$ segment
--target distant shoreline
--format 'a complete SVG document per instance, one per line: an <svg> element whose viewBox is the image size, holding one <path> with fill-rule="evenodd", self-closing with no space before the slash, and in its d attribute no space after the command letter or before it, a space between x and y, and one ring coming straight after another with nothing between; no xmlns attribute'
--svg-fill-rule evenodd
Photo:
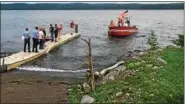
<svg viewBox="0 0 185 104"><path fill-rule="evenodd" d="M130 3L126 4L117 4L113 3L107 4L97 4L79 3L70 3L66 4L52 3L53 4L45 3L32 4L22 3L15 3L11 4L1 4L1 10L120 10L124 9L135 10L183 10L184 8L184 3L178 3L160 4L137 4L139 3L134 4Z"/></svg>
<svg viewBox="0 0 185 104"><path fill-rule="evenodd" d="M93 10L127 10L125 9L67 9L69 10L65 9L55 9L58 10L70 11L77 10L87 11L90 10L88 11ZM14 10L56 10L54 9L4 9L5 11ZM128 9L131 10L147 10L145 11L150 10L184 10L182 9L146 9L148 10L144 9ZM3 10L2 8L1 10Z"/></svg>

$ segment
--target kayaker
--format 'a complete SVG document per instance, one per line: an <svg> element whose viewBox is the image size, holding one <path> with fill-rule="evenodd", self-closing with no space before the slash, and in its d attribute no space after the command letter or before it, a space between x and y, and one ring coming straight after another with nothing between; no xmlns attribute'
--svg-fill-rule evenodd
<svg viewBox="0 0 185 104"><path fill-rule="evenodd" d="M109 27L115 27L115 24L113 20L111 20Z"/></svg>
<svg viewBox="0 0 185 104"><path fill-rule="evenodd" d="M57 42L58 34L58 28L56 23L54 29L55 38L55 42Z"/></svg>
<svg viewBox="0 0 185 104"><path fill-rule="evenodd" d="M38 27L35 27L35 31L34 29L32 38L33 42L33 45L32 52L38 52L37 46L38 46L39 41L38 40L39 36Z"/></svg>
<svg viewBox="0 0 185 104"><path fill-rule="evenodd" d="M24 52L26 52L26 46L28 43L28 52L32 52L30 50L30 34L28 30L28 28L26 28L24 34L23 32L24 45Z"/></svg>
<svg viewBox="0 0 185 104"><path fill-rule="evenodd" d="M51 37L51 41L54 41L54 35L53 37L54 33L54 28L51 23L50 26L49 30Z"/></svg>
<svg viewBox="0 0 185 104"><path fill-rule="evenodd" d="M43 49L44 43L44 36L43 29L41 27L39 30L39 49Z"/></svg>
<svg viewBox="0 0 185 104"><path fill-rule="evenodd" d="M72 20L70 24L71 31L71 35L73 35L75 24L73 20Z"/></svg>

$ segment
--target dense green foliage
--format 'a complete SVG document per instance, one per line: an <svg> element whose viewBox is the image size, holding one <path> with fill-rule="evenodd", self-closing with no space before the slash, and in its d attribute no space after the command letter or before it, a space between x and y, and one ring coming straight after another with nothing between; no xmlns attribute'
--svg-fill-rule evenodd
<svg viewBox="0 0 185 104"><path fill-rule="evenodd" d="M159 55L159 53L152 52L152 51L148 54L140 57L140 59L134 59L126 61L125 66L129 68L129 70L135 70L136 74L136 75L131 76L124 78L125 74L121 75L114 81L108 82L102 85L98 86L97 86L95 91L90 93L90 96L94 97L96 99L95 103L127 103L125 104L132 103L143 103L170 104L183 104L184 92L184 49L182 48L175 48L171 47L173 48L165 48L160 54L164 60L166 60L168 64L166 65L161 65L155 60ZM83 94L75 88L69 92L69 100L73 103L79 103L81 99ZM122 92L122 94L121 95L116 97L116 92Z"/></svg>
<svg viewBox="0 0 185 104"><path fill-rule="evenodd" d="M184 9L184 3L178 3L162 4L133 4L135 3L129 4L117 4L113 3L97 4L80 3L72 3L64 4L54 3L50 4L46 3L30 4L22 3L15 3L13 4L1 4L1 10L90 10L105 9Z"/></svg>
<svg viewBox="0 0 185 104"><path fill-rule="evenodd" d="M183 34L179 34L178 37L178 39L173 41L176 45L183 47L184 47L184 35Z"/></svg>
<svg viewBox="0 0 185 104"><path fill-rule="evenodd" d="M154 32L155 31L151 31L150 35L148 39L148 44L152 47L149 49L154 50L156 49L159 48L158 45L157 38Z"/></svg>

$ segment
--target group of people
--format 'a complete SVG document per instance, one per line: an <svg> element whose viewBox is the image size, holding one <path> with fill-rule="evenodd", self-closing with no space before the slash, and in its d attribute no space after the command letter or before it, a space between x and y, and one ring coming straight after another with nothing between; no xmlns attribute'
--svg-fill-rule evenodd
<svg viewBox="0 0 185 104"><path fill-rule="evenodd" d="M35 27L35 29L32 34L33 45L32 52L38 52L37 46L38 46L39 43L39 49L43 49L44 41L45 36L46 38L46 33L45 28L41 28ZM24 52L26 52L26 47L28 44L28 52L31 52L30 47L30 43L31 35L28 28L26 28L24 34L23 32L23 37L22 38L24 41Z"/></svg>
<svg viewBox="0 0 185 104"><path fill-rule="evenodd" d="M28 44L28 52L31 52L30 47L30 42L32 36L33 43L32 52L38 52L38 49L37 48L39 44L39 49L44 49L44 44L46 40L46 36L47 38L45 28L41 28L35 27L34 32L33 30L32 34L30 33L28 28L26 28L24 33L23 34L22 38L24 41L24 52L26 52L26 47ZM62 24L59 24L58 27L56 23L54 27L53 27L51 23L50 25L49 31L50 35L50 38L51 42L55 42L53 41L58 42L56 41L60 40L62 32ZM73 28L74 28L75 25L73 20L70 24L70 27Z"/></svg>
<svg viewBox="0 0 185 104"><path fill-rule="evenodd" d="M130 25L130 21L127 15L128 15L127 12L128 14L128 10L124 11L126 12L121 12L117 18L118 19L118 23L117 23L119 27L122 26L124 26L129 27ZM116 26L113 20L111 20L109 27L115 27Z"/></svg>
<svg viewBox="0 0 185 104"><path fill-rule="evenodd" d="M60 37L59 34L61 34L62 29L62 25L61 23L58 27L56 23L54 27L53 27L51 23L50 25L49 31L51 36L51 40L53 43L53 41L57 42L59 37Z"/></svg>

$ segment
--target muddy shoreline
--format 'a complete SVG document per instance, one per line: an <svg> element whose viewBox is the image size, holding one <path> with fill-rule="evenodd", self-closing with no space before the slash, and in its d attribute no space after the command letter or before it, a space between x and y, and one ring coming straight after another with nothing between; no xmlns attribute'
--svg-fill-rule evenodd
<svg viewBox="0 0 185 104"><path fill-rule="evenodd" d="M1 102L4 103L69 103L68 98L68 86L71 85L83 82L85 81L85 77L78 78L73 75L69 73L68 74L64 73L55 73L53 76L52 72L48 72L28 71L24 71L16 70L17 69L14 70L9 72L1 73ZM133 52L129 52L129 53L126 58L130 58L133 56L134 52L139 52L141 51L133 51ZM7 54L3 53L4 54L6 55Z"/></svg>
<svg viewBox="0 0 185 104"><path fill-rule="evenodd" d="M63 81L62 82L62 78L56 77L41 76L41 75L35 73L29 74L31 73L10 72L6 73L1 73L1 103L68 103L68 85L70 85L71 84Z"/></svg>

